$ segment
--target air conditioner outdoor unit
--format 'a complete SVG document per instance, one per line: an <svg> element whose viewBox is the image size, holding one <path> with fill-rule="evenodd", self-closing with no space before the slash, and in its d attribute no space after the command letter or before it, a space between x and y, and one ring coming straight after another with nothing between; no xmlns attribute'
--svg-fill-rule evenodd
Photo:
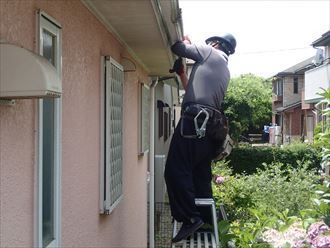
<svg viewBox="0 0 330 248"><path fill-rule="evenodd" d="M62 92L62 86L60 77L54 66L44 58L26 49L12 44L4 43L0 43L0 98L5 99L28 98L60 97Z"/></svg>
<svg viewBox="0 0 330 248"><path fill-rule="evenodd" d="M313 60L313 63L317 66L321 65L323 62L324 58L324 54L323 49L319 48L318 48L316 52L316 54Z"/></svg>
<svg viewBox="0 0 330 248"><path fill-rule="evenodd" d="M164 155L155 155L155 202L160 203L165 201L165 191L166 191L165 187L164 172L166 160L166 156Z"/></svg>

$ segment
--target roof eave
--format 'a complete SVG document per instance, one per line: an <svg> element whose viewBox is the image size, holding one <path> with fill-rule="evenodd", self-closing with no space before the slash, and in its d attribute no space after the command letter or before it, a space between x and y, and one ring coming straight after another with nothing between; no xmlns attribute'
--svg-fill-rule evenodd
<svg viewBox="0 0 330 248"><path fill-rule="evenodd" d="M315 40L311 45L314 47L326 46L330 44L330 30L328 31L322 35L319 39Z"/></svg>

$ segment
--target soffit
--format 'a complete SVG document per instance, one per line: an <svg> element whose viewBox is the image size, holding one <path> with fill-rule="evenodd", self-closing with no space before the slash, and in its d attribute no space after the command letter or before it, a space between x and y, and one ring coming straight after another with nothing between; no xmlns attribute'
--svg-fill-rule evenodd
<svg viewBox="0 0 330 248"><path fill-rule="evenodd" d="M171 11L172 9L170 0L159 1L164 22L160 22L160 16L155 9L155 0L93 0L85 0L84 2L89 9L93 12L122 43L124 43L129 50L144 66L151 76L164 76L169 75L168 69L171 68L173 61L173 56L170 51L170 43L177 39L177 32L176 27L171 20ZM166 35L166 30L169 35Z"/></svg>

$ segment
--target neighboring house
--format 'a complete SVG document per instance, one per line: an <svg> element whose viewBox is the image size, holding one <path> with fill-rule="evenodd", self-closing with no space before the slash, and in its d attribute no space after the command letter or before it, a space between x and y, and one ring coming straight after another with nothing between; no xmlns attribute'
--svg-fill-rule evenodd
<svg viewBox="0 0 330 248"><path fill-rule="evenodd" d="M275 75L272 80L273 89L272 108L273 114L271 122L281 127L282 139L282 143L289 143L295 140L311 140L312 136L307 127L313 123L313 115L311 106L302 101L302 97L304 90L304 72L313 66L312 61L313 58L309 58Z"/></svg>
<svg viewBox="0 0 330 248"><path fill-rule="evenodd" d="M170 45L182 36L182 25L178 1L140 0L113 1L101 0L96 1L88 0L76 1L0 0L0 7L1 77L0 86L0 247L148 247L153 247L154 163L154 155L166 155L174 121L174 105L178 104L178 80L167 72L175 59L170 50ZM160 112L157 104L163 102L163 117L157 116ZM149 230L148 225L148 201L150 205ZM154 122L163 119L163 125Z"/></svg>
<svg viewBox="0 0 330 248"><path fill-rule="evenodd" d="M322 88L326 89L330 88L330 30L329 30L311 44L314 48L318 48L315 58L314 62L316 67L312 69L305 72L305 91L304 98L305 102L309 103L314 106L317 116L315 124L320 123L325 123L326 119L326 116L322 115L321 110L327 107L324 105L320 105L319 103L322 97L318 94L322 92Z"/></svg>

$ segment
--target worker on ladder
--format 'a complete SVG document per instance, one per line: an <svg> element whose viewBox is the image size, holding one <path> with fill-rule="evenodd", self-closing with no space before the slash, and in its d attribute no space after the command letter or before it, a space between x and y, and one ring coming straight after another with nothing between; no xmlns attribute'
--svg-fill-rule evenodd
<svg viewBox="0 0 330 248"><path fill-rule="evenodd" d="M195 232L205 223L212 223L211 212L207 208L197 207L195 203L195 198L212 198L211 177L211 162L223 149L223 144L228 132L228 125L227 120L222 111L221 106L230 79L230 75L227 64L229 55L235 53L236 41L233 35L229 34L224 35L211 37L206 40L206 45L197 45L191 44L190 40L186 35L182 41L178 41L172 45L171 49L173 53L180 57L175 63L172 70L178 74L182 82L185 93L182 105L181 118L176 128L172 138L164 173L172 215L175 220L182 223L182 227L172 241L174 243L185 239ZM192 59L195 63L188 80L181 57Z"/></svg>

